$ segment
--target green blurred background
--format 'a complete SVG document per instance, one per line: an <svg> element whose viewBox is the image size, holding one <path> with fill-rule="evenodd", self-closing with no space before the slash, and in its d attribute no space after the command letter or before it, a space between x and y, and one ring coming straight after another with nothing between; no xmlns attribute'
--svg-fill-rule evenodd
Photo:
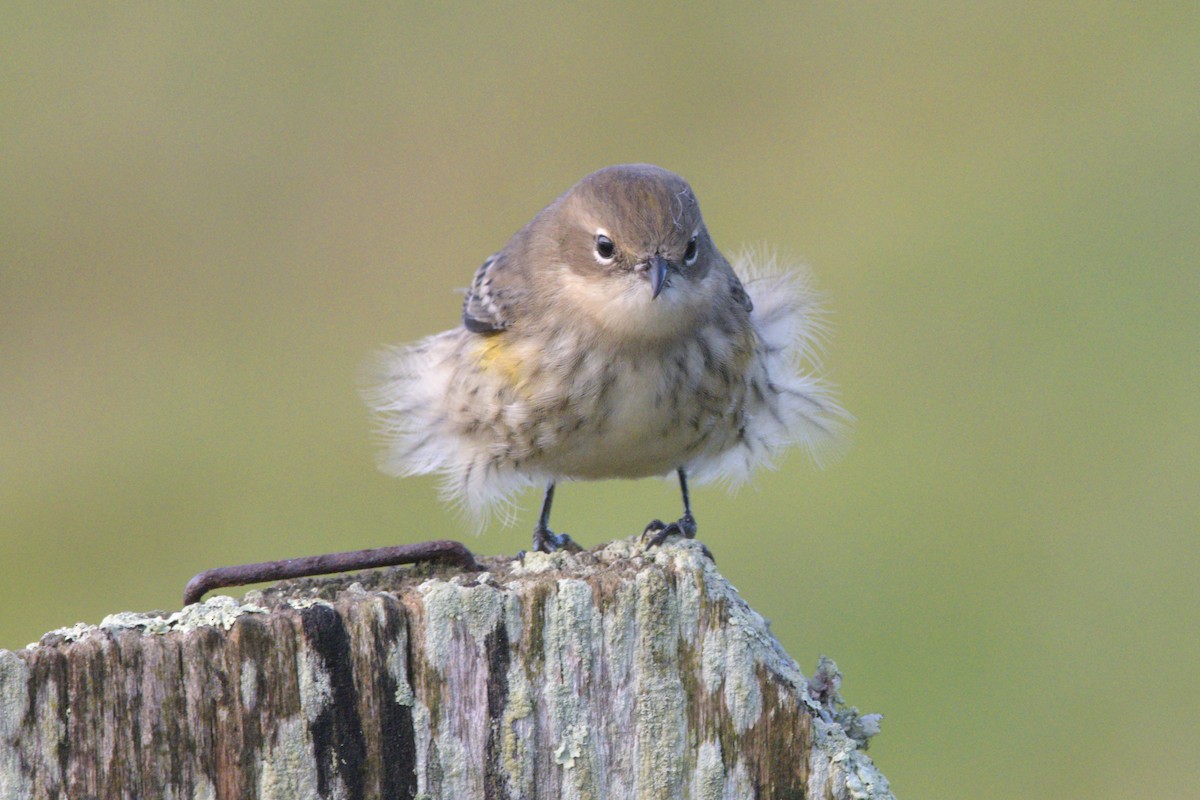
<svg viewBox="0 0 1200 800"><path fill-rule="evenodd" d="M654 161L690 179L720 247L767 242L811 264L835 314L827 370L858 421L848 454L822 471L797 455L735 496L704 488L695 497L702 534L723 569L807 671L826 652L843 668L848 701L887 717L871 751L902 797L1189 797L1200 780L1200 547L1200 15L1195 4L1003 3L473 7L125 3L107 9L6 2L0 19L0 646L19 648L48 629L124 609L173 608L189 575L214 565L465 535L467 528L439 503L434 479L391 480L376 472L368 419L356 393L356 371L371 350L454 326L471 271L537 210L588 171L614 162ZM589 545L637 532L648 519L677 510L672 482L569 485L560 492L555 524ZM471 546L492 554L526 547L539 498L527 493L514 528L492 527Z"/></svg>

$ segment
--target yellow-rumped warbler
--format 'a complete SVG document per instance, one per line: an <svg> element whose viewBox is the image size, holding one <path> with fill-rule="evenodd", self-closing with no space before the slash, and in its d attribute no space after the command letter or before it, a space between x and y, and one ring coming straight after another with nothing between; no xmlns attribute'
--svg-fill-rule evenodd
<svg viewBox="0 0 1200 800"><path fill-rule="evenodd" d="M802 362L814 360L813 345L820 328L814 303L803 278L791 272L752 278L750 257L739 260L745 284L711 240L692 189L681 177L652 165L628 165L605 168L589 175L548 206L478 268L463 305L462 326L384 353L380 382L367 393L387 441L382 468L393 475L437 473L444 477L444 492L477 515L526 484L546 482L545 498L533 539L534 550L551 551L574 543L548 529L555 482L566 479L640 478L678 472L684 516L668 526L656 520L646 529L656 543L673 534L696 535L688 492L688 478L741 480L783 448L798 443L813 451L830 437L844 415L821 380L800 371Z"/></svg>

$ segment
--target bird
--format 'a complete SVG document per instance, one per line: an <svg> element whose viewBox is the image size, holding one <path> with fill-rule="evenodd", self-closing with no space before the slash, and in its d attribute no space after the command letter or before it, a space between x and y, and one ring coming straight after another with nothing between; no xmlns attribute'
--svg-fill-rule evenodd
<svg viewBox="0 0 1200 800"><path fill-rule="evenodd" d="M491 509L510 506L512 494L529 485L543 484L544 494L532 541L533 551L579 550L571 536L551 530L550 514L557 484L566 481L678 476L683 515L669 524L655 518L642 534L654 546L675 535L697 535L688 483L722 479L734 486L796 444L817 459L839 436L849 415L837 403L831 385L816 373L825 319L804 271L777 268L770 254L749 252L732 264L714 244L692 187L680 175L650 164L609 166L591 173L545 207L477 268L462 305L461 325L413 343L381 351L365 394L383 443L379 466L390 475L440 474L443 496L482 523Z"/></svg>

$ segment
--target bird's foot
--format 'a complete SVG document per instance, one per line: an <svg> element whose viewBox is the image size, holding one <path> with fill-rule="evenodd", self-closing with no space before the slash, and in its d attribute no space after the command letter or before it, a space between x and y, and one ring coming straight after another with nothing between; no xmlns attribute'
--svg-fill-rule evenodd
<svg viewBox="0 0 1200 800"><path fill-rule="evenodd" d="M562 550L569 552L581 552L583 548L567 534L557 534L546 527L540 526L535 529L533 537L533 545L532 549L536 552L550 553Z"/></svg>
<svg viewBox="0 0 1200 800"><path fill-rule="evenodd" d="M642 535L642 539L647 549L660 546L671 536L681 535L688 539L694 539L697 531L697 525L693 516L688 512L681 519L668 525L656 519L648 524ZM715 563L715 559L707 547L701 544L703 555Z"/></svg>
<svg viewBox="0 0 1200 800"><path fill-rule="evenodd" d="M671 536L681 535L689 539L695 538L698 527L694 518L690 513L686 513L681 519L668 525L657 519L649 522L642 535L643 542L649 537L647 548L661 545L665 540Z"/></svg>

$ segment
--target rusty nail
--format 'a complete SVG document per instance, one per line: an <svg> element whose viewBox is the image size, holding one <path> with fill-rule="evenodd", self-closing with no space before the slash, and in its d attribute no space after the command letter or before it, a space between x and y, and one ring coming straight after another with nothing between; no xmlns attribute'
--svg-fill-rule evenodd
<svg viewBox="0 0 1200 800"><path fill-rule="evenodd" d="M184 595L184 605L198 602L209 590L255 583L397 565L441 560L455 563L467 570L477 571L481 569L468 549L460 542L448 540L437 540L415 544L393 546L215 568L198 573L187 584Z"/></svg>

